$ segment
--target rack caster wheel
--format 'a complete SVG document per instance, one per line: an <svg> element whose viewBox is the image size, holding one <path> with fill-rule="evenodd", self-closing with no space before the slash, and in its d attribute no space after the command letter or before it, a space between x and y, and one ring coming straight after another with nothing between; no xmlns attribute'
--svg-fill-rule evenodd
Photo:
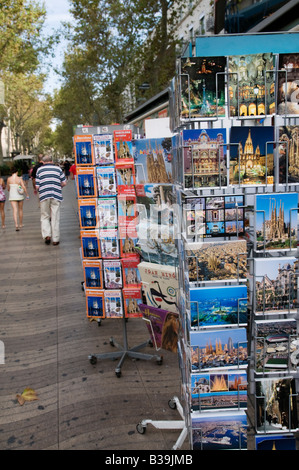
<svg viewBox="0 0 299 470"><path fill-rule="evenodd" d="M169 400L168 404L171 409L174 410L177 408L176 402L172 399L170 400Z"/></svg>
<svg viewBox="0 0 299 470"><path fill-rule="evenodd" d="M146 430L146 426L143 426L142 423L138 423L140 424L137 424L136 429L139 434L145 434Z"/></svg>
<svg viewBox="0 0 299 470"><path fill-rule="evenodd" d="M161 357L157 359L157 363L158 365L162 365L163 361L163 356L161 356Z"/></svg>
<svg viewBox="0 0 299 470"><path fill-rule="evenodd" d="M97 363L97 359L96 356L92 356L89 358L90 362L91 365L95 365Z"/></svg>
<svg viewBox="0 0 299 470"><path fill-rule="evenodd" d="M109 342L112 347L114 347L115 346L113 338L110 338Z"/></svg>
<svg viewBox="0 0 299 470"><path fill-rule="evenodd" d="M99 319L97 320L98 326L99 328L101 325L101 319Z"/></svg>
<svg viewBox="0 0 299 470"><path fill-rule="evenodd" d="M118 378L122 377L121 376L121 371L120 370L116 370L115 373Z"/></svg>

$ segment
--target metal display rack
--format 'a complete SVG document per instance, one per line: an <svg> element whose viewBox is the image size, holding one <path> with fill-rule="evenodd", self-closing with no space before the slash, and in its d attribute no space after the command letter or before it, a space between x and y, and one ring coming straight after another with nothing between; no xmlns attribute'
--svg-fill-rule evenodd
<svg viewBox="0 0 299 470"><path fill-rule="evenodd" d="M298 198L299 182L292 182L288 170L289 157L287 148L285 153L286 163L283 183L281 179L279 147L287 143L280 140L279 129L283 126L295 126L299 137L299 117L295 116L273 114L265 115L241 116L239 112L239 78L237 74L237 115L230 116L229 72L225 73L226 111L224 116L219 116L217 104L215 116L211 118L200 117L191 118L190 80L188 75L188 89L189 112L181 118L182 75L186 83L186 71L181 72L181 63L179 61L176 74L170 86L170 119L172 131L175 133L173 153L175 157L174 174L178 204L182 206L186 198L224 197L228 195L242 195L244 202L240 208L246 212L247 229L239 232L237 218L237 230L233 235L226 234L221 238L206 238L198 232L194 234L187 233L185 209L182 210L180 223L181 236L178 242L180 283L182 290L180 294L182 299L180 314L182 323L182 330L180 340L181 368L184 393L184 414L191 445L195 449L207 449L206 445L209 440L200 426L193 426L193 419L209 417L216 413L215 427L230 409L224 406L206 411L207 403L204 399L205 395L199 386L195 399L191 399L191 379L195 373L192 367L191 348L191 336L194 331L200 333L215 331L211 326L202 327L199 322L191 327L191 309L195 305L190 299L190 288L200 288L239 285L243 282L248 286L247 324L240 326L238 305L237 323L226 327L227 331L242 326L246 327L248 357L246 370L247 376L247 409L242 403L239 385L236 390L237 396L234 411L239 412L245 410L247 421L246 428L254 432L256 437L262 435L275 437L282 434L286 438L291 438L299 430L296 415L296 401L298 393L294 392L293 381L289 387L288 402L285 402L286 413L282 424L265 425L268 419L266 408L269 397L257 388L260 381L284 381L293 380L295 385L298 380L299 337L298 330L298 266L294 265L293 284L297 293L296 299L290 297L290 287L288 297L284 301L288 308L269 313L265 311L266 298L265 285L263 289L261 303L264 307L263 311L257 313L256 304L256 260L263 261L278 258L282 263L290 257L298 258L297 245L292 250L292 239L298 241L298 218L297 219L295 233L288 231L290 249L266 250L265 223L263 224L264 230L263 248L257 249L255 220L258 211L255 204L258 196L287 193L296 193ZM234 127L246 127L253 128L273 127L275 139L270 139L266 142L265 163L266 169L265 184L249 186L242 184L239 170L239 183L231 184L227 167L228 184L222 184L222 176L220 170L220 153L218 153L219 163L219 185L212 187L195 187L194 154L190 144L191 164L191 174L187 188L184 178L184 150L189 146L179 139L184 131L224 128L228 134ZM247 250L247 280L241 280L238 274L233 282L224 280L217 283L208 283L198 277L199 265L195 255L185 255L189 242L202 242L204 247L205 242L219 240L228 241L241 239L246 240ZM257 320L273 320L274 326L279 326L278 320L292 318L296 324L296 333L289 335L286 348L287 364L275 367L280 361L273 360L272 370L263 363L262 370L257 372L256 363L257 349L255 328ZM274 70L264 70L264 78L266 90L266 75L272 75L275 86L271 98L277 94L278 74L282 72L286 77L288 72L278 68L278 54L275 50L273 54L275 61ZM222 373L216 368L204 368L199 357L196 373L204 375ZM267 162L270 145L273 149L273 178L267 178ZM197 274L192 283L187 280L190 258ZM240 428L239 437L234 449L246 449L241 437L245 428ZM238 142L229 141L225 145L229 156L235 147L240 148ZM238 359L238 366L231 368L222 368L223 373L244 371L239 365ZM290 219L298 217L298 200L296 204L291 210ZM189 67L196 57L189 57ZM297 164L299 164L299 147L297 153ZM195 232L201 228L195 223ZM264 278L268 275L265 264ZM237 164L240 171L240 156ZM216 90L218 81L216 73ZM292 301L292 311L289 310ZM297 341L297 345L294 351L294 345ZM265 95L265 109L267 104Z"/></svg>

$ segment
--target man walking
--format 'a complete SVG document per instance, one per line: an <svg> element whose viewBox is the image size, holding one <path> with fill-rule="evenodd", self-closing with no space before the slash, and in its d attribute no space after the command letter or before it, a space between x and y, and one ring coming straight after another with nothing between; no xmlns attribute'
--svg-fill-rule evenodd
<svg viewBox="0 0 299 470"><path fill-rule="evenodd" d="M58 245L60 240L60 211L61 201L63 200L62 193L62 188L67 184L65 175L59 166L55 165L50 156L47 155L43 157L43 165L37 170L35 184L39 194L41 217L41 228L42 236L46 244L50 245L52 237L53 245Z"/></svg>

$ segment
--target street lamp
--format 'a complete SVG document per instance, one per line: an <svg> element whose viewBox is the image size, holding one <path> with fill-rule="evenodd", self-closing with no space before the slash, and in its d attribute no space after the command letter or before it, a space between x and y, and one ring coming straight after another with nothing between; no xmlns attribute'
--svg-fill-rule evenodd
<svg viewBox="0 0 299 470"><path fill-rule="evenodd" d="M256 107L256 115L258 115L258 100L257 98L259 93L259 89L258 85L255 85L253 89L254 95L255 95Z"/></svg>

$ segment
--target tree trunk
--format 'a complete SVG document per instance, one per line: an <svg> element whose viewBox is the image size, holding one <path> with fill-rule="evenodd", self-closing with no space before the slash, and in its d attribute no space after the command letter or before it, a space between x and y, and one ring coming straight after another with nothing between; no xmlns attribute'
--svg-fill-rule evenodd
<svg viewBox="0 0 299 470"><path fill-rule="evenodd" d="M2 131L4 127L4 123L2 122L0 122L0 165L3 165L3 157L2 140Z"/></svg>

